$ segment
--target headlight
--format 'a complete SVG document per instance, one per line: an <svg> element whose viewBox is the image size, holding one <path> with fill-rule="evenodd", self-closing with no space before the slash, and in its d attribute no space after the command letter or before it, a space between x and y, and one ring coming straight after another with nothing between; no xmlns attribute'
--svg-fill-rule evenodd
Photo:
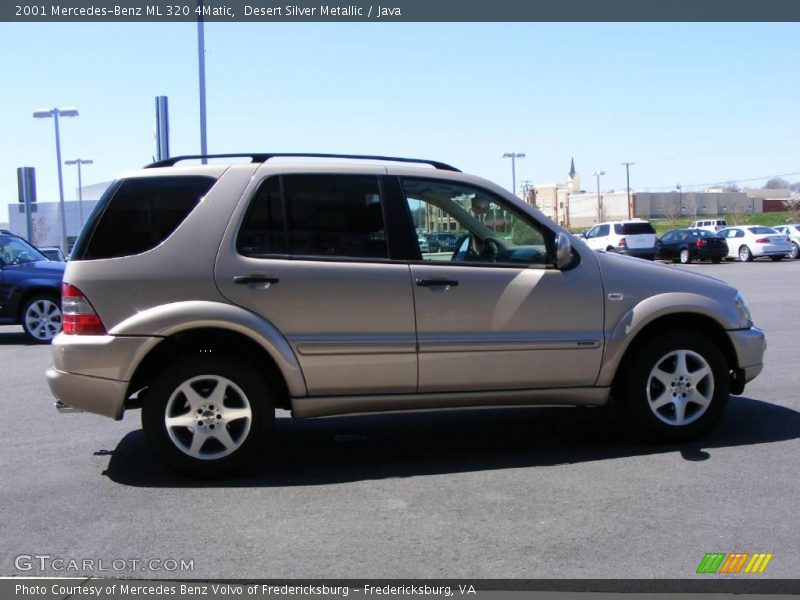
<svg viewBox="0 0 800 600"><path fill-rule="evenodd" d="M753 324L751 312L748 304L740 292L737 292L734 300L737 308L745 324L745 327L752 327Z"/></svg>

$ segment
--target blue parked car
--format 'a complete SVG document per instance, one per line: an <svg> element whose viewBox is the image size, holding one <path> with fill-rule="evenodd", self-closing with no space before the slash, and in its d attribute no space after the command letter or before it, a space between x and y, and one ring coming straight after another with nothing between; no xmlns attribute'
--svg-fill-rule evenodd
<svg viewBox="0 0 800 600"><path fill-rule="evenodd" d="M20 324L31 341L38 343L49 343L62 328L61 298L61 285L66 263L51 261L23 238L2 229L0 233L0 325Z"/></svg>

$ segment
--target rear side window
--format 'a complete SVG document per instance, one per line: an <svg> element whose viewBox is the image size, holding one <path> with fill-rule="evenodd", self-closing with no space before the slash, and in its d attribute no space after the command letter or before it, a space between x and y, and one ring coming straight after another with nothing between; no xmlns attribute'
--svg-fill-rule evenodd
<svg viewBox="0 0 800 600"><path fill-rule="evenodd" d="M170 236L191 212L215 182L214 178L194 176L132 178L120 181L111 192L105 196L97 206L76 244L73 254L75 259L103 259L135 255L153 249Z"/></svg>
<svg viewBox="0 0 800 600"><path fill-rule="evenodd" d="M629 235L655 234L655 231L650 223L646 222L641 223L627 223L623 224L623 235Z"/></svg>
<svg viewBox="0 0 800 600"><path fill-rule="evenodd" d="M286 175L267 179L261 184L248 209L237 239L237 250L246 256L284 255L314 257L388 258L388 248L378 178L373 176L345 175Z"/></svg>

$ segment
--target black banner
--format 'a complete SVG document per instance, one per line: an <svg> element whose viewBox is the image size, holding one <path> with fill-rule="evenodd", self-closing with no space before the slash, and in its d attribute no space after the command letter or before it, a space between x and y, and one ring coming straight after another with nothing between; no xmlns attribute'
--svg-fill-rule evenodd
<svg viewBox="0 0 800 600"><path fill-rule="evenodd" d="M800 2L796 0L494 0L344 0L337 2L322 0L295 0L284 3L278 0L52 0L41 2L32 1L3 2L0 6L0 20L12 22L172 22L203 20L213 22L457 22L692 22L800 21Z"/></svg>

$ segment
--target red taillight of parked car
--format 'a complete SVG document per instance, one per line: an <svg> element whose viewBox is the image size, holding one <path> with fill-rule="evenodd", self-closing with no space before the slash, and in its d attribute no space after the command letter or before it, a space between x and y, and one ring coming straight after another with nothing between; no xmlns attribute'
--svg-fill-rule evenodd
<svg viewBox="0 0 800 600"><path fill-rule="evenodd" d="M760 244L767 244L771 241L767 238L760 238L755 240L755 243Z"/></svg>
<svg viewBox="0 0 800 600"><path fill-rule="evenodd" d="M695 242L696 247L703 247L708 245L708 241L703 239L700 239Z"/></svg>
<svg viewBox="0 0 800 600"><path fill-rule="evenodd" d="M619 248L627 248L627 244L625 239L624 237L619 240L618 245Z"/></svg>
<svg viewBox="0 0 800 600"><path fill-rule="evenodd" d="M67 283L62 283L62 318L63 330L65 334L88 335L105 335L107 332L100 318L88 300L78 288Z"/></svg>

